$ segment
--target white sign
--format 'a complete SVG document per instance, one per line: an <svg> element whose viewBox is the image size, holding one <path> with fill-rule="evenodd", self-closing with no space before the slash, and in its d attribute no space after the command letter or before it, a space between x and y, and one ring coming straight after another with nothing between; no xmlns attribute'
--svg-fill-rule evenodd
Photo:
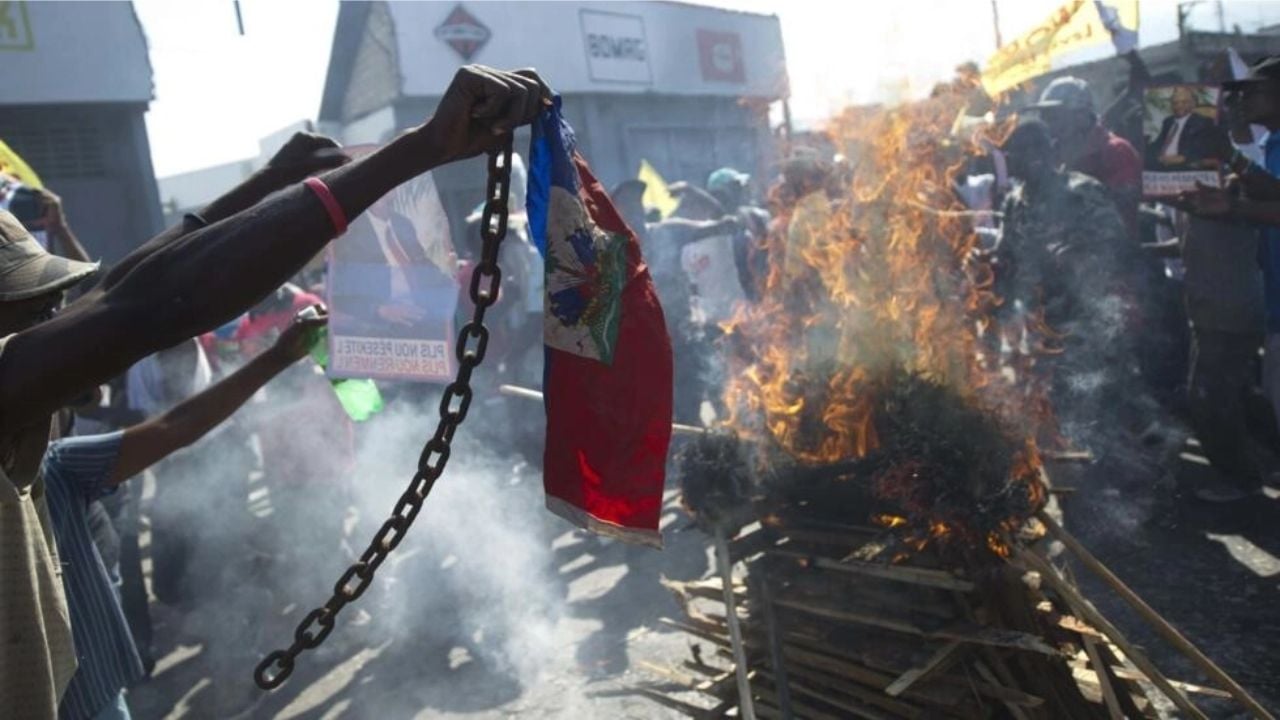
<svg viewBox="0 0 1280 720"><path fill-rule="evenodd" d="M580 12L583 40L591 79L598 81L645 84L651 84L652 76L649 59L649 47L645 32L644 19L640 16L585 9Z"/></svg>
<svg viewBox="0 0 1280 720"><path fill-rule="evenodd" d="M719 235L706 238L686 245L682 250L681 264L696 292L692 302L695 308L694 316L705 322L720 323L729 321L734 317L736 306L745 300L745 294L740 283L734 255L733 238L727 235Z"/></svg>
<svg viewBox="0 0 1280 720"><path fill-rule="evenodd" d="M1221 187L1221 178L1219 173L1215 170L1164 172L1143 171L1143 196L1150 198L1172 197L1184 192L1191 192L1195 190L1198 184L1214 187Z"/></svg>

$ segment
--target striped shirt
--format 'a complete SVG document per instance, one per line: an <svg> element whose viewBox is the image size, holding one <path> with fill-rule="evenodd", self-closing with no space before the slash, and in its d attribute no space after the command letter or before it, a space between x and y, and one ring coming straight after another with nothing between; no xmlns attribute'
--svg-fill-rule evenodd
<svg viewBox="0 0 1280 720"><path fill-rule="evenodd" d="M59 717L63 720L90 719L116 699L120 691L143 677L144 671L121 607L101 557L92 539L87 519L87 510L90 502L112 490L106 484L118 458L123 432L66 438L50 444L42 466L57 546L63 565L63 575L70 612L72 630L79 666L59 705Z"/></svg>

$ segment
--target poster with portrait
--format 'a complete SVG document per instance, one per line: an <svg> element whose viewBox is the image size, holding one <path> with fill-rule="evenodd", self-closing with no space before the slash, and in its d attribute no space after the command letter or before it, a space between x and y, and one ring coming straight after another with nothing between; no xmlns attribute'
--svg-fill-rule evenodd
<svg viewBox="0 0 1280 720"><path fill-rule="evenodd" d="M1222 181L1220 168L1227 159L1224 155L1230 146L1225 131L1219 124L1219 87L1194 84L1179 84L1148 87L1144 92L1144 158L1143 195L1152 199L1167 198L1195 188L1197 183L1217 187Z"/></svg>
<svg viewBox="0 0 1280 720"><path fill-rule="evenodd" d="M453 323L460 289L456 277L457 258L451 241L449 223L430 172L399 186L349 223L349 231L330 245L326 286L330 311L329 334L329 374L334 377L365 378L446 383L454 376ZM347 149L353 157L370 152L373 148Z"/></svg>

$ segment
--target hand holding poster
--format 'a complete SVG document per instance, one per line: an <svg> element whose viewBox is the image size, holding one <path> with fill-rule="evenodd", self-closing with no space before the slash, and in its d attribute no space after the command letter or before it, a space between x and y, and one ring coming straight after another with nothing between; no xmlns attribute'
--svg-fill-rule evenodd
<svg viewBox="0 0 1280 720"><path fill-rule="evenodd" d="M456 258L451 241L448 222L430 173L397 187L351 223L349 231L329 248L328 292L330 309L329 372L330 376L437 382L449 381L454 373L452 324L457 302ZM365 154L371 149L363 148L353 154Z"/></svg>
<svg viewBox="0 0 1280 720"><path fill-rule="evenodd" d="M1226 133L1218 124L1219 89L1212 86L1183 84L1148 87L1144 93L1144 125L1145 151L1143 181L1143 195L1149 198L1164 198L1195 189L1197 183L1216 187L1221 185L1220 169L1231 147Z"/></svg>

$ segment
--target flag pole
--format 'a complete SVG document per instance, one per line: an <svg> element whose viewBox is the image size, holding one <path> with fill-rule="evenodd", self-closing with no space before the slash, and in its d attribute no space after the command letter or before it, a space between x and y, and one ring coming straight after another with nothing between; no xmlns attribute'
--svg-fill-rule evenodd
<svg viewBox="0 0 1280 720"><path fill-rule="evenodd" d="M998 0L991 0L992 14L995 41L997 51L1001 48L1003 44L1001 31L1000 27L998 5Z"/></svg>

